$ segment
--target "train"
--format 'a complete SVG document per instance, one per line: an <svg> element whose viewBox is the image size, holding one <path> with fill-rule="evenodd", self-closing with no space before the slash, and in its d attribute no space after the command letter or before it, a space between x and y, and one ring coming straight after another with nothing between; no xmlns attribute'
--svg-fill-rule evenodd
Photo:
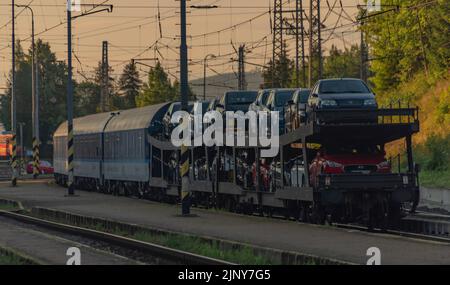
<svg viewBox="0 0 450 285"><path fill-rule="evenodd" d="M310 223L339 223L362 222L372 227L391 227L410 210L414 211L419 199L419 166L413 163L411 136L419 131L418 108L390 107L371 110L318 110L310 113L307 120L290 115L296 126L281 133L279 140L280 147L278 155L268 158L261 157L260 151L264 146L206 145L190 147L190 163L189 186L193 206L210 208L215 207L242 214L277 215ZM165 134L163 120L173 103L169 102L135 109L91 115L74 119L74 185L78 189L116 195L131 196L167 203L180 203L181 180L179 168L180 148L173 145ZM328 141L342 146L357 141L359 146L370 145L380 154L384 155L385 144L399 140L405 140L407 157L404 169L390 169L392 161L382 162L390 167L385 171L377 171L366 165L339 166L343 173L327 172L325 168L334 166L325 160L324 148ZM63 122L54 134L54 173L57 184L66 187L68 182L67 161L67 122ZM341 124L338 119L369 114L377 121L359 123L342 120ZM328 148L328 157L333 148Z"/></svg>

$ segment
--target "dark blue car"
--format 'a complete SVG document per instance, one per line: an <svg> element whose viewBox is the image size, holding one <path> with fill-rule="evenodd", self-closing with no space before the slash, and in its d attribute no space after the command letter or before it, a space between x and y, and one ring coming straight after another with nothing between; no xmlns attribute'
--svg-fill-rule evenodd
<svg viewBox="0 0 450 285"><path fill-rule="evenodd" d="M378 123L378 118L377 113L370 110L376 110L378 107L375 97L375 95L365 83L365 82L359 79L354 79L344 78L342 79L331 79L319 80L311 92L308 100L307 111L307 120L315 120L318 124L327 123ZM315 109L320 112L314 112ZM313 114L315 116L309 116Z"/></svg>
<svg viewBox="0 0 450 285"><path fill-rule="evenodd" d="M352 109L356 108L375 109L377 108L377 104L374 93L370 89L361 79L326 79L324 80L319 80L316 84L311 93L308 100L308 106L312 109Z"/></svg>
<svg viewBox="0 0 450 285"><path fill-rule="evenodd" d="M269 112L272 111L279 112L279 120L280 134L283 134L285 130L285 110L287 107L297 89L276 89L271 92L266 105L265 110Z"/></svg>

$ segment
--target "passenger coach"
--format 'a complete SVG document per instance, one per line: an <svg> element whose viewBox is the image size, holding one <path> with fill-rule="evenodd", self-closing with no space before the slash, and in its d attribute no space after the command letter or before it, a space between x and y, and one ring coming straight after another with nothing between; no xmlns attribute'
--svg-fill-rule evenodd
<svg viewBox="0 0 450 285"><path fill-rule="evenodd" d="M131 189L143 191L144 184L148 184L150 176L149 157L150 150L149 137L161 133L162 119L170 104L162 104L130 110L117 112L97 114L75 119L74 124L74 143L75 147L74 164L74 174L76 186L93 190L100 190L105 192L127 194ZM58 184L67 184L67 121L57 129L54 135L54 154L55 176Z"/></svg>

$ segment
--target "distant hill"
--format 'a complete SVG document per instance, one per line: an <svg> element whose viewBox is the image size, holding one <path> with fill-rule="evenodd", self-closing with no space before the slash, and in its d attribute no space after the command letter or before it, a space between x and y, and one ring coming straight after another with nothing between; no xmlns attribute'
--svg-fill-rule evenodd
<svg viewBox="0 0 450 285"><path fill-rule="evenodd" d="M207 77L206 84L207 84L206 95L207 100L221 96L224 92L232 90L236 90L238 86L238 81L234 73L229 73L221 75L216 75ZM246 73L246 80L248 85L246 90L258 90L263 82L262 72L257 71L254 71ZM190 81L191 88L198 98L199 99L203 99L203 78Z"/></svg>

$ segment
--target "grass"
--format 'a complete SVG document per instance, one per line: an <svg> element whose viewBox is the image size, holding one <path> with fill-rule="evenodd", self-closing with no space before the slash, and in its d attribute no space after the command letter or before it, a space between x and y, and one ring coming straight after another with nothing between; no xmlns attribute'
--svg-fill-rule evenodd
<svg viewBox="0 0 450 285"><path fill-rule="evenodd" d="M425 170L420 173L420 181L423 186L430 188L446 189L450 189L450 170L442 171L427 171Z"/></svg>
<svg viewBox="0 0 450 285"><path fill-rule="evenodd" d="M0 204L0 210L5 211L12 211L19 210L19 208L13 205L7 204Z"/></svg>
<svg viewBox="0 0 450 285"><path fill-rule="evenodd" d="M252 249L245 246L237 250L227 250L221 249L217 241L209 243L197 238L188 236L176 235L156 235L144 232L138 232L131 236L132 238L143 241L157 244L176 249L194 253L201 255L236 263L246 265L271 265L275 263L270 260L254 254Z"/></svg>
<svg viewBox="0 0 450 285"><path fill-rule="evenodd" d="M0 265L35 265L36 263L32 261L20 256L13 252L5 249L0 248Z"/></svg>

